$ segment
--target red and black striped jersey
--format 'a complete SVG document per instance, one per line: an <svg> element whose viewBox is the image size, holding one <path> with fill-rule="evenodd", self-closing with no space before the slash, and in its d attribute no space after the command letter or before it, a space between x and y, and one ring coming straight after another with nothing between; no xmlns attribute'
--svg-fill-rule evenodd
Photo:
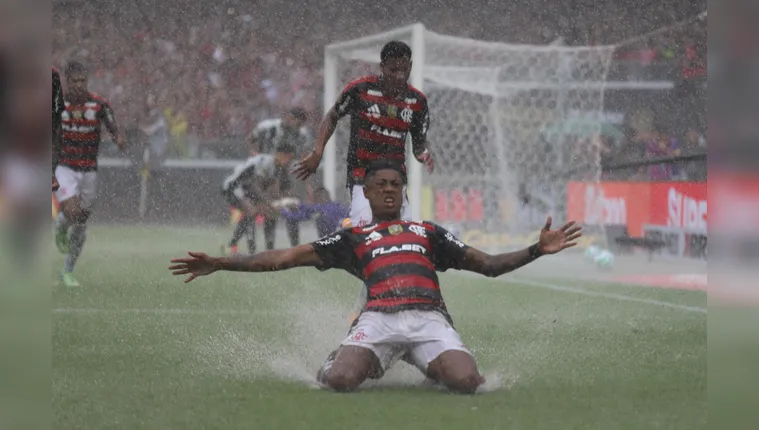
<svg viewBox="0 0 759 430"><path fill-rule="evenodd" d="M109 132L115 135L117 130L113 112L108 102L95 94L91 94L83 103L74 103L64 96L65 108L61 114L62 141L59 164L78 171L91 171L97 169L97 159L100 147L102 126L105 125Z"/></svg>
<svg viewBox="0 0 759 430"><path fill-rule="evenodd" d="M379 159L393 159L405 164L406 135L411 135L414 154L423 152L430 119L426 95L409 85L406 90L396 97L391 97L383 93L379 76L367 76L355 80L348 84L340 95L334 107L339 117L351 115L350 141L347 159L347 185L363 184L365 169L369 162Z"/></svg>
<svg viewBox="0 0 759 430"><path fill-rule="evenodd" d="M468 247L445 229L435 224L427 222L416 223L398 220L342 230L311 243L322 260L319 270L336 268L345 270L364 281L367 292L367 302L363 311L394 312L405 310L432 310L441 312L450 320L440 289L437 271L445 271L449 269L460 269Z"/></svg>

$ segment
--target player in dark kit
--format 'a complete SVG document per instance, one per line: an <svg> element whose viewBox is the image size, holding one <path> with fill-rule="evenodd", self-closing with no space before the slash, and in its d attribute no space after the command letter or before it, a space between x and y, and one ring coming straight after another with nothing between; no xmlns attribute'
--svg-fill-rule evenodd
<svg viewBox="0 0 759 430"><path fill-rule="evenodd" d="M457 393L473 393L484 382L472 355L464 345L455 329L442 296L436 272L450 269L467 270L493 277L508 273L533 261L542 255L553 254L575 245L581 235L579 226L570 221L557 230L550 230L552 218L548 218L537 243L520 251L495 255L490 255L464 244L440 226L427 222L408 222L400 219L404 177L402 165L387 161L379 161L367 165L364 191L375 217L370 225L345 229L312 243L284 250L269 251L248 257L214 258L202 253L190 252L190 258L173 259L170 268L174 275L189 275L185 283L218 270L260 272L268 272L308 266L324 270L335 268L346 270L363 281L368 292L368 300L345 340L328 358L316 377L325 386L340 391L352 391L368 378L378 378L403 356L409 356L414 364L426 375Z"/></svg>
<svg viewBox="0 0 759 430"><path fill-rule="evenodd" d="M406 136L411 134L413 153L418 161L424 163L429 171L433 170L433 160L427 148L426 136L430 121L426 95L408 84L412 63L412 51L404 42L392 41L382 48L380 61L381 75L361 77L348 84L320 124L314 150L297 165L295 171L298 178L305 179L314 174L319 166L327 143L334 132L339 119L347 115L351 115L351 127L349 149L347 159L347 185L351 193L350 218L353 226L362 226L372 221L371 210L362 190L367 164L375 160L391 160L399 162L405 170ZM410 219L410 213L404 189L402 209L402 219Z"/></svg>
<svg viewBox="0 0 759 430"><path fill-rule="evenodd" d="M255 218L260 215L265 217L264 233L267 249L274 249L274 236L276 224L276 212L272 205L279 193L280 181L277 173L288 166L295 154L295 147L288 143L283 143L276 147L275 154L259 154L248 158L245 163L238 166L224 181L222 187L222 194L229 204L242 212L242 216L236 226L229 244L230 251L233 255L239 253L237 245L240 239L246 235L248 239L248 248L250 253L254 253L256 249Z"/></svg>
<svg viewBox="0 0 759 430"><path fill-rule="evenodd" d="M86 223L97 197L97 161L101 140L101 132L103 125L111 133L118 148L123 151L125 145L124 138L117 126L112 109L107 101L89 91L87 87L87 70L81 63L73 62L68 64L64 73L67 84L67 92L64 96L64 108L60 116L62 132L62 140L58 164L55 170L55 176L61 187L55 194L62 208L56 221L56 244L59 250L66 255L65 264L60 276L63 284L69 287L78 287L79 283L73 275L74 266L82 250L86 237Z"/></svg>

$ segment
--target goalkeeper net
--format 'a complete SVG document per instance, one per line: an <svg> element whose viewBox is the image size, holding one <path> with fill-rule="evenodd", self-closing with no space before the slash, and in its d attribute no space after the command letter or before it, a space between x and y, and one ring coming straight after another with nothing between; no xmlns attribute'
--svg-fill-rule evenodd
<svg viewBox="0 0 759 430"><path fill-rule="evenodd" d="M553 214L556 223L563 219L566 183L570 180L598 180L601 174L599 142L595 136L599 130L604 101L604 86L614 47L525 46L466 39L434 33L417 24L409 27L327 47L325 66L325 108L330 107L345 84L361 75L377 73L381 47L390 40L401 40L413 47L414 61L411 83L427 94L431 116L428 143L436 161L436 171L431 175L424 172L416 184L410 179L409 196L412 205L418 205L417 216L444 224L454 223L465 229L471 224L484 231L523 235L544 222L546 214ZM335 151L333 165L324 167L338 172L325 178L327 186L342 199L346 199L343 167L348 147L349 122L342 121L329 148Z"/></svg>

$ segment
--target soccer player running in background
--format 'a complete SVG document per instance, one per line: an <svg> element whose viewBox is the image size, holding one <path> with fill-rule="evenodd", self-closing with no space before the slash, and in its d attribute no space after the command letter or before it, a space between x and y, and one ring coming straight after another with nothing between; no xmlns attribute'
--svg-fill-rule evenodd
<svg viewBox="0 0 759 430"><path fill-rule="evenodd" d="M234 255L238 253L238 242L243 236L247 236L248 244L248 249L251 254L256 251L255 224L257 216L262 215L269 219L276 220L277 214L272 204L279 192L278 170L286 168L295 156L295 149L291 144L283 143L276 148L275 154L260 154L249 157L246 162L238 166L224 181L222 187L222 194L230 205L240 210L243 214L236 226L229 244L229 252ZM265 238L267 249L274 249L274 223L265 225ZM271 228L270 233L266 228Z"/></svg>
<svg viewBox="0 0 759 430"><path fill-rule="evenodd" d="M59 190L59 184L55 176L55 170L57 166L60 153L62 135L61 120L61 115L65 109L65 105L62 88L62 84L60 74L56 68L52 66L52 141L53 145L52 156L52 192Z"/></svg>
<svg viewBox="0 0 759 430"><path fill-rule="evenodd" d="M335 104L324 117L319 128L314 150L296 166L295 173L299 179L306 179L315 173L321 161L327 143L333 134L340 119L347 115L351 115L350 143L347 158L347 186L351 192L350 212L349 217L353 226L363 226L373 220L371 208L363 192L365 169L372 160L391 160L399 162L405 171L406 145L407 134L411 136L413 153L418 161L424 164L430 174L434 168L433 159L427 147L426 138L430 120L426 95L408 84L412 66L412 49L401 41L391 41L382 48L380 56L380 75L361 77L349 83L339 96ZM409 221L411 214L404 185L401 218ZM366 299L363 287L359 291L355 309L360 309ZM357 311L350 318L356 317Z"/></svg>
<svg viewBox="0 0 759 430"><path fill-rule="evenodd" d="M494 278L522 267L543 255L552 254L576 245L576 240L581 237L580 227L571 221L552 231L550 216L541 231L538 242L520 251L491 255L466 245L443 228L433 223L405 221L401 219L404 177L402 166L388 161L379 161L367 166L364 192L373 212L373 222L367 226L344 229L315 242L284 250L269 251L248 257L216 258L197 252L189 252L190 257L173 259L170 268L174 275L189 275L185 283L220 270L254 272L268 272L300 267L314 267L320 270L343 269L363 281L368 291L368 299L361 314L340 346L327 359L317 374L317 381L337 391L353 391L368 378L379 378L403 356L408 356L421 372L456 393L473 393L484 382L471 353L464 345L454 326L442 296L436 272L450 269L467 270Z"/></svg>
<svg viewBox="0 0 759 430"><path fill-rule="evenodd" d="M331 200L328 190L322 187L318 187L313 194L314 203L300 203L300 205L294 208L283 208L281 211L283 217L287 220L291 220L299 222L315 218L318 235L322 237L332 233L342 227L342 223L348 215L348 208L338 202Z"/></svg>
<svg viewBox="0 0 759 430"><path fill-rule="evenodd" d="M58 164L55 170L55 176L60 185L56 197L60 205L60 211L55 223L56 232L55 241L60 252L66 254L61 280L66 287L80 286L73 272L86 240L86 223L90 215L97 197L97 182L98 158L101 142L101 133L103 125L112 136L119 150L123 151L125 147L125 140L117 125L112 108L107 101L88 90L88 72L84 65L78 62L70 62L64 72L67 88L64 98L64 108L60 116L62 132L62 139Z"/></svg>
<svg viewBox="0 0 759 430"><path fill-rule="evenodd" d="M304 125L307 120L307 112L301 108L293 108L283 114L280 118L268 119L260 122L251 133L250 144L252 153L273 154L276 148L282 143L286 143L294 147L297 155L302 154L305 147L311 138ZM277 168L277 175L279 183L278 198L287 197L294 197L291 173L288 168ZM291 245L296 247L300 242L299 222L293 219L286 218L286 227ZM264 223L265 240L273 244L277 217L266 217ZM310 194L310 181L307 185Z"/></svg>
<svg viewBox="0 0 759 430"><path fill-rule="evenodd" d="M432 172L434 164L427 146L426 137L430 121L426 95L408 84L412 63L412 51L406 43L393 41L386 44L381 51L380 66L381 72L380 76L364 76L349 83L342 92L334 105L324 117L320 124L314 150L298 163L294 171L298 179L305 179L313 175L319 167L327 143L333 134L340 119L347 115L351 115L351 127L347 166L347 186L351 192L350 215L352 226L362 226L372 221L372 215L369 204L363 193L365 170L369 162L376 160L393 160L399 162L405 170L406 144L406 135L411 134L413 152L417 160L426 165L428 172ZM404 219L411 218L404 186L402 213Z"/></svg>

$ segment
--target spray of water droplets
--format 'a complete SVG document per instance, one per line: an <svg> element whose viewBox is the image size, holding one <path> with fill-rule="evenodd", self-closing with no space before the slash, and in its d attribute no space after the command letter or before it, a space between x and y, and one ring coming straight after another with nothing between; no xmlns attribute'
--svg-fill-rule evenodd
<svg viewBox="0 0 759 430"><path fill-rule="evenodd" d="M288 303L290 307L281 309L280 318L286 323L281 334L273 339L270 333L260 335L235 327L230 327L197 347L197 353L206 368L220 377L241 380L251 380L261 378L269 378L302 384L315 389L321 388L315 379L316 373L326 357L343 339L348 329L347 316L350 310L343 296L321 290L305 281L282 303ZM362 385L362 390L377 387L424 387L432 389L441 389L428 382L417 368L400 361L379 380L369 380ZM502 370L485 370L486 382L477 392L490 392L510 386L516 379Z"/></svg>

